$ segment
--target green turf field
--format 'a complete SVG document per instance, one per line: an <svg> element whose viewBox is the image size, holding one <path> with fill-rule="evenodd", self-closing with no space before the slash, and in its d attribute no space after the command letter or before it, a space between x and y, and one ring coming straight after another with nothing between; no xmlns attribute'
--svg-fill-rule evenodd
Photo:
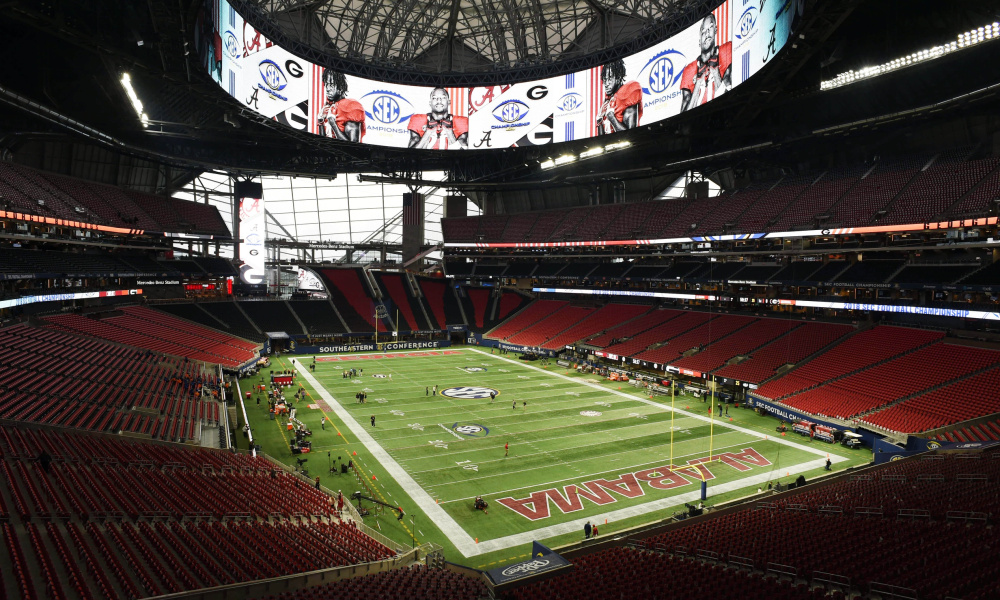
<svg viewBox="0 0 1000 600"><path fill-rule="evenodd" d="M707 480L709 504L750 494L773 479L788 482L802 472L809 478L821 472L828 454L836 469L870 460L868 450L854 450L794 436L774 438L775 420L730 406L728 417L709 419L707 401L679 396L671 414L669 397L650 398L631 386L569 371L552 363L547 367L477 348L454 349L372 356L330 355L318 357L315 373L300 367L297 382L308 390L310 400L298 404L298 417L313 430L313 453L308 455L312 475L320 474L325 486L348 494L363 487L356 476L327 474L328 456L353 459L364 476L365 492L404 509L407 517L399 523L389 511L366 518L366 523L405 545L430 541L443 545L447 559L482 569L527 556L532 539L558 546L581 539L584 521L600 524L601 537L670 516L686 503L699 500L702 477ZM271 456L291 463L283 421L268 421L264 406L246 406L257 440ZM488 514L471 508L476 494L489 502ZM364 369L364 374L345 380L344 369ZM364 388L369 401L360 405L354 396ZM333 421L323 431L319 425L324 413ZM273 368L291 367L285 356ZM312 357L294 357L306 367ZM437 384L439 395L426 393ZM491 403L489 389L498 393Z"/></svg>

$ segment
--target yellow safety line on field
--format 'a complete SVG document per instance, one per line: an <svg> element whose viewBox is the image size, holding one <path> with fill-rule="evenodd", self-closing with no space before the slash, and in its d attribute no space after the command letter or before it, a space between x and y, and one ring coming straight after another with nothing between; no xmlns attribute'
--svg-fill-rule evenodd
<svg viewBox="0 0 1000 600"><path fill-rule="evenodd" d="M403 527L407 534L409 534L415 544L416 542L416 537L415 533L409 529L403 520L398 521ZM382 501L390 505L394 504L389 502L377 487L372 487L373 491L377 494ZM369 479L367 475L358 463L355 463L355 467L362 475L365 480ZM346 437L339 430L331 418L330 422L338 433L341 433L341 436L347 444L350 444ZM312 396L307 389L305 394L310 397ZM326 413L320 408L321 413L322 413L326 419ZM288 445L283 432L282 435L286 442L286 446ZM279 362L284 363L283 359L279 359ZM281 431L280 424L279 426L279 431Z"/></svg>
<svg viewBox="0 0 1000 600"><path fill-rule="evenodd" d="M346 444L350 444L350 441L343 434L336 425L334 421L328 417L326 412L321 408L319 408L320 412L322 413L324 418L333 426L335 430L344 440ZM306 395L310 398L312 398L311 393L301 385L305 391ZM284 363L283 359L279 359L279 362ZM318 402L316 406L320 406Z"/></svg>

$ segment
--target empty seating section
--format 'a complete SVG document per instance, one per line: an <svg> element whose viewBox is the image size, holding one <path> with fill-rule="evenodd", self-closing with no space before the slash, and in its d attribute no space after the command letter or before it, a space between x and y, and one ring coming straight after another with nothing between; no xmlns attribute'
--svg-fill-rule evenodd
<svg viewBox="0 0 1000 600"><path fill-rule="evenodd" d="M523 330L533 326L554 313L569 305L569 302L552 300L536 300L517 313L517 315L503 323L488 333L489 337L497 339L504 340ZM502 296L501 301L501 309L503 308L504 300Z"/></svg>
<svg viewBox="0 0 1000 600"><path fill-rule="evenodd" d="M536 221L529 234L527 241L532 242L544 242L549 240L555 230L560 224L566 216L566 211L545 211L536 214Z"/></svg>
<svg viewBox="0 0 1000 600"><path fill-rule="evenodd" d="M101 216L90 210L58 188L54 186L38 173L30 169L5 162L0 167L0 184L3 188L5 198L13 197L17 199L16 206L34 214L85 222L114 225L118 223L104 221Z"/></svg>
<svg viewBox="0 0 1000 600"><path fill-rule="evenodd" d="M661 201L655 202L655 208L650 214L647 222L641 233L641 237L646 238L660 238L660 235L692 201L685 199L670 199Z"/></svg>
<svg viewBox="0 0 1000 600"><path fill-rule="evenodd" d="M485 288L463 287L462 289L464 298L467 299L465 311L469 321L468 325L476 330L482 330L487 328L487 311L490 303L492 288Z"/></svg>
<svg viewBox="0 0 1000 600"><path fill-rule="evenodd" d="M979 160L966 163L939 158L930 168L920 172L916 178L888 209L886 215L878 220L879 225L910 223L919 223L933 220L966 194L997 165L993 160Z"/></svg>
<svg viewBox="0 0 1000 600"><path fill-rule="evenodd" d="M690 236L694 232L699 230L698 225L700 221L708 217L728 196L721 196L701 198L691 201L666 228L656 234L656 238L667 239Z"/></svg>
<svg viewBox="0 0 1000 600"><path fill-rule="evenodd" d="M768 281L772 277L780 271L783 267L777 265L755 264L742 268L735 277L735 280L745 281L762 282Z"/></svg>
<svg viewBox="0 0 1000 600"><path fill-rule="evenodd" d="M370 332L375 330L375 305L360 277L362 276L357 269L317 269L317 273L327 281L327 287L335 304L352 332Z"/></svg>
<svg viewBox="0 0 1000 600"><path fill-rule="evenodd" d="M292 310L306 326L308 333L315 335L345 333L345 327L336 314L329 300L316 300L306 300L288 301L288 305Z"/></svg>
<svg viewBox="0 0 1000 600"><path fill-rule="evenodd" d="M238 302L240 308L256 325L262 332L285 332L291 335L300 335L306 333L298 320L284 301L256 300Z"/></svg>
<svg viewBox="0 0 1000 600"><path fill-rule="evenodd" d="M735 569L728 569L719 564L709 564L689 558L678 557L629 548L616 547L573 559L573 571L564 575L525 585L512 591L512 597L518 600L534 600L540 598L583 600L595 600L637 598L661 600L688 600L694 598L711 598L721 600L770 600L774 598L793 600L812 600L816 598L805 583L791 584L787 581Z"/></svg>
<svg viewBox="0 0 1000 600"><path fill-rule="evenodd" d="M828 282L832 281L851 264L844 260L830 260L816 270L810 275L809 280L817 282Z"/></svg>
<svg viewBox="0 0 1000 600"><path fill-rule="evenodd" d="M864 167L855 167L832 172L825 173L787 206L769 229L775 231L789 231L802 226L813 225L816 216L826 214L834 203L858 182L859 178L868 170Z"/></svg>
<svg viewBox="0 0 1000 600"><path fill-rule="evenodd" d="M931 265L911 265L903 268L892 278L891 282L905 283L948 284L952 283L975 270L977 266L961 265L935 266Z"/></svg>
<svg viewBox="0 0 1000 600"><path fill-rule="evenodd" d="M817 386L823 382L839 377L937 340L943 337L943 333L889 326L878 326L852 336L812 360L801 365L784 375L761 386L757 393L768 398L779 399L809 387ZM882 343L888 339L894 340L892 344Z"/></svg>
<svg viewBox="0 0 1000 600"><path fill-rule="evenodd" d="M955 442L959 441L970 442L991 442L1000 441L1000 418L973 425L959 428L936 435L935 439L942 441L946 441ZM994 385L999 378L997 373L993 373Z"/></svg>
<svg viewBox="0 0 1000 600"><path fill-rule="evenodd" d="M904 266L903 260L863 260L853 264L838 276L836 280L840 282L851 283L884 283L891 275Z"/></svg>
<svg viewBox="0 0 1000 600"><path fill-rule="evenodd" d="M652 202L626 204L613 222L609 223L602 234L603 239L609 240L622 239L636 239L645 231L650 216L656 208L656 204Z"/></svg>
<svg viewBox="0 0 1000 600"><path fill-rule="evenodd" d="M942 427L1000 411L1000 402L996 393L982 393L986 390L1000 390L1000 368L994 368L985 372L974 375L920 395L885 409L866 416L860 420L872 425L897 432L914 433Z"/></svg>
<svg viewBox="0 0 1000 600"><path fill-rule="evenodd" d="M1000 197L1000 158L991 158L986 161L988 165L993 167L989 174L979 182L977 186L960 199L956 205L947 210L947 217L982 216L990 211L993 201Z"/></svg>
<svg viewBox="0 0 1000 600"><path fill-rule="evenodd" d="M1000 352L943 343L935 343L883 363L862 370L846 377L783 399L784 404L808 412L846 418L880 407L899 399L994 365L1000 365Z"/></svg>
<svg viewBox="0 0 1000 600"><path fill-rule="evenodd" d="M762 194L752 206L744 212L737 222L735 230L744 233L749 233L766 231L771 223L800 195L817 179L817 175L808 175L794 178L783 179L776 185Z"/></svg>
<svg viewBox="0 0 1000 600"><path fill-rule="evenodd" d="M543 343L542 347L555 350L562 350L565 346L584 339L613 325L630 320L648 311L650 307L643 305L609 304L591 313L575 325Z"/></svg>
<svg viewBox="0 0 1000 600"><path fill-rule="evenodd" d="M530 213L513 214L508 219L507 224L502 237L499 241L507 243L523 243L527 241L529 234L537 219L537 215Z"/></svg>
<svg viewBox="0 0 1000 600"><path fill-rule="evenodd" d="M478 240L476 236L478 229L479 221L479 217L458 217L454 218L442 219L442 231L444 239L453 242L474 242Z"/></svg>
<svg viewBox="0 0 1000 600"><path fill-rule="evenodd" d="M808 281L812 280L811 275L824 266L822 262L818 261L795 261L789 263L782 269L771 277L771 282L798 281Z"/></svg>
<svg viewBox="0 0 1000 600"><path fill-rule="evenodd" d="M67 274L74 276L97 276L104 275L128 277L138 274L149 275L168 272L175 274L179 272L192 273L200 275L206 274L191 261L165 261L161 263L138 255L110 254L105 252L87 251L75 251L71 252L40 250L32 250L21 248L0 248L0 272L25 274L30 273L37 274L41 273L58 275Z"/></svg>
<svg viewBox="0 0 1000 600"><path fill-rule="evenodd" d="M550 312L544 317L531 324L525 329L507 338L508 343L540 347L548 340L571 327L594 312L594 307L574 307L567 304Z"/></svg>
<svg viewBox="0 0 1000 600"><path fill-rule="evenodd" d="M488 597L489 593L481 578L474 579L445 569L429 568L417 564L409 567L347 579L321 586L283 593L276 596L265 596L262 600L409 600L417 598L429 600L472 600Z"/></svg>
<svg viewBox="0 0 1000 600"><path fill-rule="evenodd" d="M705 216L699 224L699 231L714 233L727 232L734 227L727 227L727 225L735 226L738 218L743 212L747 210L766 192L766 188L771 186L771 182L762 186L758 185L752 185L742 190L721 196L722 202L717 208Z"/></svg>
<svg viewBox="0 0 1000 600"><path fill-rule="evenodd" d="M526 304L528 300L526 297L514 292L503 290L499 302L497 314L497 321L499 322L505 319L516 311L521 310Z"/></svg>
<svg viewBox="0 0 1000 600"><path fill-rule="evenodd" d="M204 374L200 364L115 345L98 340L81 338L56 331L25 326L15 326L0 330L3 351L0 355L0 388L4 392L0 401L0 418L49 424L96 431L128 431L137 435L179 441L200 440L202 426L218 427L220 419L220 403L202 394L204 386L217 384L216 377Z"/></svg>
<svg viewBox="0 0 1000 600"><path fill-rule="evenodd" d="M430 310L434 329L446 329L448 325L460 325L465 324L462 314L462 310L459 306L454 289L449 283L439 279L430 279L422 277L416 277L427 306Z"/></svg>
<svg viewBox="0 0 1000 600"><path fill-rule="evenodd" d="M395 324L399 331L410 330L412 331L432 329L431 325L427 323L417 298L413 297L409 289L409 284L403 279L404 275L396 273L373 272L378 283L382 289L383 297L391 299L398 313L400 322ZM397 314L393 314L389 317L395 322L397 318Z"/></svg>
<svg viewBox="0 0 1000 600"><path fill-rule="evenodd" d="M111 599L179 592L388 559L396 552L359 531L353 524L341 521L328 496L264 459L220 451L190 449L122 440L109 436L77 435L53 430L0 426L0 496L13 498L17 509L0 524L5 542L0 554L0 574L12 573L22 597L35 598L40 590L48 590L46 597ZM44 451L53 458L45 469L36 458ZM259 558L294 556L294 561Z"/></svg>
<svg viewBox="0 0 1000 600"><path fill-rule="evenodd" d="M574 239L582 240L608 239L604 233L607 228L615 222L622 211L624 205L620 204L612 204L593 207L587 211L587 216L576 227L572 235Z"/></svg>
<svg viewBox="0 0 1000 600"><path fill-rule="evenodd" d="M735 333L720 339L716 336L712 336L718 341L713 341L700 352L690 356L681 358L673 362L673 366L700 371L705 373L713 371L723 365L729 360L737 356L745 354L787 333L800 323L794 321L774 319L759 319Z"/></svg>
<svg viewBox="0 0 1000 600"><path fill-rule="evenodd" d="M661 265L657 265L635 264L626 273L627 278L631 280L639 280L656 279L665 269L665 267Z"/></svg>
<svg viewBox="0 0 1000 600"><path fill-rule="evenodd" d="M230 260L219 257L210 257L198 257L191 259L196 263L208 274L217 275L239 275L237 271Z"/></svg>
<svg viewBox="0 0 1000 600"><path fill-rule="evenodd" d="M894 160L884 160L879 162L874 170L864 176L861 181L846 194L830 211L830 222L834 224L865 225L869 223L878 211L883 210L909 183L929 160L927 156L922 157L907 157Z"/></svg>
<svg viewBox="0 0 1000 600"><path fill-rule="evenodd" d="M508 215L497 215L499 216L484 217L486 216L478 217L479 225L477 239L481 238L484 240L498 240L502 238L508 219Z"/></svg>
<svg viewBox="0 0 1000 600"><path fill-rule="evenodd" d="M741 271L744 270L749 263L736 261L728 262L717 262L711 261L702 265L697 269L686 276L686 278L694 280L723 281L731 279L742 279Z"/></svg>
<svg viewBox="0 0 1000 600"><path fill-rule="evenodd" d="M62 175L39 171L5 162L0 167L0 191L10 203L10 208L29 213L115 227L156 231L203 233L227 237L231 234L214 206L120 189L115 187L81 180Z"/></svg>
<svg viewBox="0 0 1000 600"><path fill-rule="evenodd" d="M642 306L645 310L636 318L630 321L622 319L623 323L616 327L607 330L601 334L585 340L585 344L601 348L605 348L619 340L631 337L641 332L659 325L684 313L673 310L652 310L647 306Z"/></svg>
<svg viewBox="0 0 1000 600"><path fill-rule="evenodd" d="M805 229L820 226L849 227L916 223L989 214L992 200L1000 198L1000 158L961 161L962 152L933 160L933 155L887 158L874 165L861 165L755 183L717 197L694 199L670 199L638 203L605 205L523 214L442 219L445 242L527 243L671 238L718 234L722 232L756 233Z"/></svg>
<svg viewBox="0 0 1000 600"><path fill-rule="evenodd" d="M709 313L693 312L669 311L677 314L677 318L668 320L657 326L643 331L627 339L622 340L606 348L606 352L623 356L631 356L641 352L653 344L661 343L702 325L710 319Z"/></svg>
<svg viewBox="0 0 1000 600"><path fill-rule="evenodd" d="M683 353L693 348L706 346L717 340L721 339L754 322L754 317L727 315L711 315L710 319L700 326L675 337L667 339L665 345L638 354L637 358L662 364L673 364L682 357Z"/></svg>
<svg viewBox="0 0 1000 600"><path fill-rule="evenodd" d="M631 268L632 264L629 262L612 262L610 263L599 263L588 275L588 279L593 280L598 280L611 278L616 279L622 278L627 271Z"/></svg>
<svg viewBox="0 0 1000 600"><path fill-rule="evenodd" d="M240 337L260 343L266 340L266 336L255 328L253 324L239 308L236 302L226 301L219 302L201 302L196 305L226 325L231 333Z"/></svg>
<svg viewBox="0 0 1000 600"><path fill-rule="evenodd" d="M126 196L122 190L108 186L92 184L82 180L55 174L38 172L38 177L43 178L97 214L101 215L107 225L156 231L163 229L158 221L139 207Z"/></svg>
<svg viewBox="0 0 1000 600"><path fill-rule="evenodd" d="M580 223L589 218L590 213L592 209L589 207L583 207L570 210L564 213L564 216L554 228L547 241L557 241L555 242L580 239L572 233Z"/></svg>
<svg viewBox="0 0 1000 600"><path fill-rule="evenodd" d="M668 552L710 552L722 562L736 560L762 570L774 565L803 579L812 579L815 574L832 574L845 579L860 590L867 590L872 583L880 583L917 592L915 597L941 600L946 597L979 598L996 597L998 569L984 555L983 549L990 544L991 528L934 521L868 517L795 510L761 510L739 511L643 540L646 545ZM837 538L849 530L852 543L879 550L868 553L860 553L815 542ZM941 558L925 562L922 550L931 549ZM969 577L955 577L955 569L968 569ZM954 482L935 482L941 492ZM789 597L783 591L763 598Z"/></svg>
<svg viewBox="0 0 1000 600"><path fill-rule="evenodd" d="M775 370L782 366L797 363L851 332L855 329L848 325L821 323L802 323L788 334L780 337L764 346L753 351L747 360L720 368L715 375L758 384L775 375Z"/></svg>
<svg viewBox="0 0 1000 600"><path fill-rule="evenodd" d="M45 321L62 329L104 339L118 343L202 361L236 367L256 357L256 345L252 342L181 320L166 313L142 307L126 307L116 315L98 319L94 319L80 315L59 315L47 317Z"/></svg>

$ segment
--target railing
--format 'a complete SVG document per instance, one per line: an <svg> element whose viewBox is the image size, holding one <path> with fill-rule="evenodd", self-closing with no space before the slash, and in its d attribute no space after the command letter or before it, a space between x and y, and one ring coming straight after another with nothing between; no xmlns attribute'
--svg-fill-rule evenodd
<svg viewBox="0 0 1000 600"><path fill-rule="evenodd" d="M846 576L818 571L814 571L812 579L812 584L821 583L826 587L826 584L837 586L845 590L849 589L851 585L851 580Z"/></svg>
<svg viewBox="0 0 1000 600"><path fill-rule="evenodd" d="M779 578L785 576L795 579L797 576L797 568L788 565L784 565L777 563L772 563L768 562L766 570L767 573L773 573L777 574Z"/></svg>
<svg viewBox="0 0 1000 600"><path fill-rule="evenodd" d="M877 594L884 600L891 598L903 600L917 600L917 594L916 590L909 588L905 588L877 582L872 582L869 587L870 594L874 595Z"/></svg>
<svg viewBox="0 0 1000 600"><path fill-rule="evenodd" d="M883 516L883 511L882 507L858 507L853 510L855 515L878 516Z"/></svg>
<svg viewBox="0 0 1000 600"><path fill-rule="evenodd" d="M946 520L959 520L967 522L972 521L981 521L985 523L988 519L988 515L982 512L960 511L948 511L946 514Z"/></svg>
<svg viewBox="0 0 1000 600"><path fill-rule="evenodd" d="M378 562L363 563L332 568L285 576L264 580L259 580L163 595L152 597L158 600L241 600L247 598L255 598L322 585L349 578L380 572L385 572L418 561L421 556L426 556L433 548L429 545L423 545L394 558Z"/></svg>

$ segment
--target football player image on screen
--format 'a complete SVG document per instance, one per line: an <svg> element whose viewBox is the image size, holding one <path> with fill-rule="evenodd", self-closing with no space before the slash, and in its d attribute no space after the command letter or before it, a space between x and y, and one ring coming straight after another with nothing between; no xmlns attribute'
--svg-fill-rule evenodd
<svg viewBox="0 0 1000 600"><path fill-rule="evenodd" d="M701 105L728 91L732 87L731 78L731 66L732 42L726 42L720 46L717 42L717 25L715 16L710 14L702 21L699 32L700 53L697 59L686 66L682 74L680 86L682 94L681 112Z"/></svg>
<svg viewBox="0 0 1000 600"><path fill-rule="evenodd" d="M345 75L330 69L325 69L323 75L323 81L327 100L318 117L319 134L328 137L344 141L361 142L365 132L365 114L362 104L356 100L347 98L348 86Z"/></svg>
<svg viewBox="0 0 1000 600"><path fill-rule="evenodd" d="M597 135L614 133L638 127L642 114L642 90L640 85L636 80L625 83L626 75L626 69L623 60L619 59L604 65L601 72L601 78L604 89L605 99L596 118Z"/></svg>
<svg viewBox="0 0 1000 600"><path fill-rule="evenodd" d="M450 96L445 88L436 88L431 91L430 98L430 106L431 112L424 114L415 114L410 117L408 124L410 138L408 148L447 150L452 149L464 149L468 147L468 138L469 122L468 117L455 116L450 113Z"/></svg>

